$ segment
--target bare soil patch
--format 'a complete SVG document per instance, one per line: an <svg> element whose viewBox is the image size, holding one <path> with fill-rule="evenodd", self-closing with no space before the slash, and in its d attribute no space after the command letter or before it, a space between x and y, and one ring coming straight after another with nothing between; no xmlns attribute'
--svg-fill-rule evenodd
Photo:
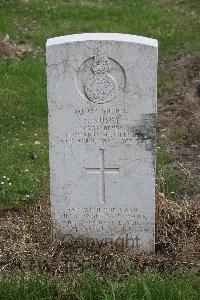
<svg viewBox="0 0 200 300"><path fill-rule="evenodd" d="M194 183L191 199L199 199L200 193L200 123L200 53L192 56L181 57L174 61L169 65L165 65L165 63L161 63L161 69L171 74L172 79L159 100L158 111L158 144L162 145L169 155L169 165L176 166L180 169L186 180ZM188 197L187 192L185 192L185 197Z"/></svg>
<svg viewBox="0 0 200 300"><path fill-rule="evenodd" d="M51 222L50 209L48 201L42 200L17 212L8 211L3 213L0 219L0 228L1 232L0 247L0 262L1 272L4 274L11 271L22 271L28 274L38 269L54 274L80 274L91 264L97 269L99 273L122 272L126 272L131 266L138 270L142 271L152 268L162 271L168 268L173 269L179 266L185 266L193 269L194 272L199 272L199 246L200 234L198 225L200 214L200 209L198 205L183 201L181 204L176 204L166 199L162 194L158 193L157 198L157 219L156 244L157 254L147 254L129 249L124 249L121 244L111 245L86 245L83 241L70 239L69 241L59 240L51 241Z"/></svg>
<svg viewBox="0 0 200 300"><path fill-rule="evenodd" d="M11 41L8 35L7 34L4 38L0 38L0 58L7 59L15 59L20 58L23 54L32 52L32 50L30 46L26 44L22 40L20 43L16 44Z"/></svg>

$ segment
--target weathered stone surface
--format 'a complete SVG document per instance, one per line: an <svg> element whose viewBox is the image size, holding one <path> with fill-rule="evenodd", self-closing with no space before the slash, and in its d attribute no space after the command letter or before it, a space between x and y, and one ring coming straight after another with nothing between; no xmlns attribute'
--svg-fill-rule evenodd
<svg viewBox="0 0 200 300"><path fill-rule="evenodd" d="M142 37L119 34L107 34L99 33L74 35L54 38L47 41L47 59L50 155L51 185L51 203L54 222L53 227L54 234L70 235L83 238L87 241L118 242L143 250L154 250L155 204L155 156L154 152L156 100L157 50L157 41Z"/></svg>

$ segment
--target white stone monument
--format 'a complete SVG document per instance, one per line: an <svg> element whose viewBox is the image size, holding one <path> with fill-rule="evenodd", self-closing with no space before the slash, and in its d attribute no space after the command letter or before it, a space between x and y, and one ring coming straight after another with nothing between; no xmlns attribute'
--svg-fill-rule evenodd
<svg viewBox="0 0 200 300"><path fill-rule="evenodd" d="M49 122L51 197L54 236L78 237L88 241L107 243L121 243L125 246L130 246L141 250L154 251L155 201L155 127L157 82L157 41L149 38L115 33L95 33L93 34L78 34L52 38L47 41L47 66L48 88Z"/></svg>

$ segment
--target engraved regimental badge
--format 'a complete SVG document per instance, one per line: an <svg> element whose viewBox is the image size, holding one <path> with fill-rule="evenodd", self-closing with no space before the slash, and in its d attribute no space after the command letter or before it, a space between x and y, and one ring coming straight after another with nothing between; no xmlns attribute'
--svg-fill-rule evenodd
<svg viewBox="0 0 200 300"><path fill-rule="evenodd" d="M110 70L110 62L108 57L104 55L103 56L97 55L94 58L91 68L93 72L93 74L89 76L85 83L84 89L86 95L89 100L95 103L103 104L104 103L109 102L113 99L114 99L117 93L117 84L114 78L109 74Z"/></svg>

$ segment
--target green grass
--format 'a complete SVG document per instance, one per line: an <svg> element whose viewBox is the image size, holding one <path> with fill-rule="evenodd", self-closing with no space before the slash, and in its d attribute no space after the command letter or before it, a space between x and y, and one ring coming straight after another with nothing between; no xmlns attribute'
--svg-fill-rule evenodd
<svg viewBox="0 0 200 300"><path fill-rule="evenodd" d="M183 185L183 181L181 171L176 167L166 165L169 159L169 158L166 152L162 150L158 150L160 151L157 151L157 182L159 186L159 191L163 193L167 196L175 196Z"/></svg>
<svg viewBox="0 0 200 300"><path fill-rule="evenodd" d="M156 0L151 1L145 0L142 1L138 0L124 0L123 3L119 0L108 0L100 1L96 0L90 1L73 0L69 1L63 0L53 1L55 0L41 1L42 0L32 1L26 5L20 3L20 1L3 1L1 5L2 7L1 13L2 27L0 34L11 31L15 24L15 29L12 34L12 38L16 40L24 39L33 43L37 46L44 47L45 41L49 37L80 32L121 32L148 36L157 38L160 43L160 50L166 53L172 54L181 49L187 50L194 49L198 49L199 20L198 15L200 9L198 0L190 0L178 5L174 1Z"/></svg>
<svg viewBox="0 0 200 300"><path fill-rule="evenodd" d="M200 6L198 0L182 1L177 5L177 1L165 0L123 0L105 0L101 1L93 0L84 1L74 0L57 0L33 0L26 4L22 4L20 0L2 0L0 4L0 37L8 34L14 42L24 41L32 46L34 52L25 56L19 61L13 60L7 61L0 59L0 116L1 120L0 127L1 144L0 155L0 207L5 208L20 206L25 202L30 202L48 191L49 176L48 171L48 143L47 120L46 78L45 71L45 41L50 37L81 32L121 32L157 38L159 42L160 60L169 60L181 53L191 53L199 49L199 41L200 29L199 22ZM158 82L159 94L163 92L172 76L159 70ZM36 154L38 159L30 160L30 152Z"/></svg>
<svg viewBox="0 0 200 300"><path fill-rule="evenodd" d="M199 299L199 295L200 291L198 278L193 275L184 276L178 273L168 274L163 277L156 274L150 274L146 273L142 274L133 274L126 278L126 276L110 276L106 278L99 277L91 270L89 270L78 279L70 280L66 278L62 279L54 278L53 277L49 278L45 275L41 275L33 276L27 280L22 277L13 276L6 278L2 278L0 281L0 300L27 300L58 299L62 300L66 299L73 300L146 300L192 300Z"/></svg>
<svg viewBox="0 0 200 300"><path fill-rule="evenodd" d="M1 206L12 206L12 204L18 204L25 201L29 201L38 195L39 192L48 188L48 146L46 93L45 72L45 67L43 58L27 56L21 61L7 61L1 62L0 80L1 84L0 96L1 100L1 120L0 131L2 136L1 149L0 189L1 201ZM31 160L31 153L37 155L37 160Z"/></svg>
<svg viewBox="0 0 200 300"><path fill-rule="evenodd" d="M177 166L169 166L168 163L169 159L169 155L163 150L158 149L157 154L157 183L159 187L159 191L166 195L169 198L173 200L179 200L184 197L186 193L189 197L190 196L194 195L199 187L199 184L195 182L191 182L187 180L186 180L185 176L186 176L182 169Z"/></svg>

